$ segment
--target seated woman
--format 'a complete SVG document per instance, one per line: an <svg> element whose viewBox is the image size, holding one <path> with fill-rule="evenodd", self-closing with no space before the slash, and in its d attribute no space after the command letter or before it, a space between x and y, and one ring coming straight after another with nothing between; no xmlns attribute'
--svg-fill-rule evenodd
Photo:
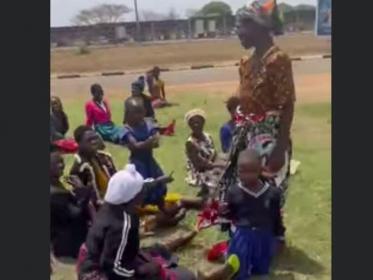
<svg viewBox="0 0 373 280"><path fill-rule="evenodd" d="M240 100L237 96L233 96L228 99L226 103L226 107L230 115L230 120L223 125L220 130L220 139L222 151L223 153L227 153L229 152L235 127L235 115L237 108L240 104Z"/></svg>
<svg viewBox="0 0 373 280"><path fill-rule="evenodd" d="M166 99L165 85L164 81L160 79L160 69L157 65L153 69L147 72L146 77L149 92L151 96L153 109L154 108L161 108L174 105L174 104L169 103Z"/></svg>
<svg viewBox="0 0 373 280"><path fill-rule="evenodd" d="M86 125L94 128L100 135L104 141L108 141L113 143L117 143L119 139L120 127L115 126L111 118L111 113L109 105L107 101L103 99L104 95L104 92L100 84L93 84L91 87L92 100L87 102L85 106L86 118Z"/></svg>
<svg viewBox="0 0 373 280"><path fill-rule="evenodd" d="M93 190L95 195L92 198L92 202L97 206L104 197L109 179L116 171L116 167L110 154L101 150L103 148L101 139L98 134L90 127L82 125L76 128L74 132L74 137L79 146L78 152L74 155L74 161L70 171L70 175L75 175L79 177L82 182Z"/></svg>
<svg viewBox="0 0 373 280"><path fill-rule="evenodd" d="M67 183L71 185L71 190L65 187L61 180L65 166L64 161L60 153L53 150L50 154L50 185L51 237L51 246L53 253L56 257L67 257L76 258L80 247L85 240L88 230L88 224L92 218L89 206L89 202L91 194L90 189L83 185L81 181L75 176L71 176L67 178Z"/></svg>
<svg viewBox="0 0 373 280"><path fill-rule="evenodd" d="M52 96L51 99L50 125L50 142L55 146L57 146L60 151L66 153L75 153L78 147L77 143L71 138L65 139L65 135L69 129L69 125L68 118L65 112L64 112L61 100L56 96Z"/></svg>
<svg viewBox="0 0 373 280"><path fill-rule="evenodd" d="M143 189L144 181L142 177L136 170L134 165L127 165L125 169L118 172L111 178L104 201L105 201L98 213L93 225L89 232L86 243L86 254L78 265L79 280L88 280L92 279L103 280L138 279L162 279L191 280L196 279L194 274L187 270L178 266L176 261L172 257L171 251L185 244L195 236L195 232L188 233L187 235L172 241L145 249L140 249L139 222L139 218L136 212L136 208L141 205L144 196Z"/></svg>
<svg viewBox="0 0 373 280"><path fill-rule="evenodd" d="M192 132L186 142L186 146L187 166L188 176L186 179L187 183L193 186L197 186L201 188L201 191L199 195L203 196L214 197L217 195L216 191L219 179L223 172L224 171L225 161L223 157L218 156L212 138L208 133L204 132L204 126L206 118L205 112L199 109L195 109L190 111L186 114L185 119Z"/></svg>
<svg viewBox="0 0 373 280"><path fill-rule="evenodd" d="M66 114L63 109L62 103L59 97L55 96L51 96L51 112L50 116L52 124L54 128L54 133L55 133L54 137L56 141L57 140L65 138L65 135L69 129L69 125L68 118Z"/></svg>

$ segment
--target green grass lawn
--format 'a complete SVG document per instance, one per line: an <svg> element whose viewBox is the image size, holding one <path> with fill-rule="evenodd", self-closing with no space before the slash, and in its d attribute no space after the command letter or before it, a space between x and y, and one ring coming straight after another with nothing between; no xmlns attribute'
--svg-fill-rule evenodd
<svg viewBox="0 0 373 280"><path fill-rule="evenodd" d="M319 279L331 279L331 111L330 103L319 103L315 104L297 104L293 130L294 158L301 161L300 170L291 181L285 215L287 230L288 247L280 257L275 260L273 267L273 271L268 279ZM154 154L166 173L174 171L175 182L168 188L171 192L175 191L194 196L196 190L189 187L184 183L185 171L185 165L184 144L189 132L183 120L184 115L190 108L199 107L207 111L208 116L206 126L206 131L212 134L219 149L218 134L219 127L228 117L223 103L225 96L223 94L207 95L201 92L194 92L177 95L177 101L180 106L162 110L157 112L157 117L162 125L174 119L177 121L176 136L162 138L161 146ZM178 253L181 258L181 263L193 269L208 267L212 265L202 261L203 248L226 237L214 228L202 232L189 247ZM65 100L64 105L65 109L70 118L70 124L73 129L84 121L84 100ZM129 152L124 148L108 144L107 149L113 156L118 169L126 164ZM52 279L76 279L74 265L62 264ZM119 124L122 120L123 100L111 100L114 121ZM194 225L195 217L192 212L184 222L185 226ZM67 172L72 161L72 156L66 156Z"/></svg>

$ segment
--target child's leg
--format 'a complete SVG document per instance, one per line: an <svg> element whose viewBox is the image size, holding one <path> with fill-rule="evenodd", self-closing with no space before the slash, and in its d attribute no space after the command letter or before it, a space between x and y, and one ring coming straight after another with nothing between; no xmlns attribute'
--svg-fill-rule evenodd
<svg viewBox="0 0 373 280"><path fill-rule="evenodd" d="M181 209L176 215L172 216L170 216L162 212L159 212L156 216L156 220L157 226L162 227L176 226L180 221L184 219L186 214L186 210L185 209Z"/></svg>
<svg viewBox="0 0 373 280"><path fill-rule="evenodd" d="M167 250L173 252L179 248L186 245L187 244L197 235L197 231L191 231L186 233L180 234L174 234L165 240L161 242L161 246L162 245L167 248Z"/></svg>
<svg viewBox="0 0 373 280"><path fill-rule="evenodd" d="M238 271L240 267L240 262L237 256L235 255L231 255L225 264L211 271L206 273L199 271L197 276L198 280L231 280Z"/></svg>
<svg viewBox="0 0 373 280"><path fill-rule="evenodd" d="M201 271L198 271L197 275L197 279L200 280L227 280L231 279L233 273L233 269L232 268L229 264L226 264L217 268L212 271L205 273Z"/></svg>
<svg viewBox="0 0 373 280"><path fill-rule="evenodd" d="M182 198L180 201L180 206L186 209L191 210L191 209L196 210L201 210L205 204L206 200L207 199L201 198Z"/></svg>

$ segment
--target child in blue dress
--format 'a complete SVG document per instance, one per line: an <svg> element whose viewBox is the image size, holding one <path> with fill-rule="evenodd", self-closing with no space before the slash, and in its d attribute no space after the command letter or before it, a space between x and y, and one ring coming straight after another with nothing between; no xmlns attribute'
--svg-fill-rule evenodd
<svg viewBox="0 0 373 280"><path fill-rule="evenodd" d="M215 279L220 279L249 280L252 275L265 275L269 273L270 265L274 253L276 242L275 236L282 234L283 226L280 211L280 206L281 190L269 181L261 178L261 174L262 170L260 158L256 151L246 149L239 154L238 161L238 182L230 186L225 197L225 204L220 208L221 215L231 220L231 238L229 242L228 254L228 260L232 257L238 257L239 262L237 262L233 265L229 261L223 266L212 274L202 278L208 280Z"/></svg>
<svg viewBox="0 0 373 280"><path fill-rule="evenodd" d="M141 99L134 97L127 99L127 117L122 134L121 140L122 144L126 145L130 151L130 155L129 162L135 165L137 171L142 175L145 180L153 180L153 183L147 184L143 206L153 205L157 206L163 216L158 217L167 225L174 225L184 218L186 209L194 209L202 207L202 202L183 198L177 203L171 206L169 205L166 206L165 200L167 193L167 184L173 181L172 176L163 175L165 174L153 156L153 149L158 148L160 135L157 128L153 122L145 119L145 111L143 103ZM146 213L144 207L142 212Z"/></svg>
<svg viewBox="0 0 373 280"><path fill-rule="evenodd" d="M142 175L144 179L149 179L151 178L156 179L165 175L156 161L153 155L153 149L160 147L159 146L159 137L158 129L155 127L153 122L147 121L145 119L145 110L142 101L138 98L132 98L127 99L127 118L121 138L122 144L126 145L130 151L130 155L129 162L135 165L137 171ZM152 188L152 191L149 191L145 198L144 204L151 204L159 206L163 209L163 203L162 199L167 193L167 183L173 179L169 178L164 181L162 181Z"/></svg>
<svg viewBox="0 0 373 280"><path fill-rule="evenodd" d="M223 125L220 129L220 139L222 151L223 153L227 153L229 152L232 141L234 131L235 127L234 118L237 108L238 107L240 103L240 99L235 96L231 96L226 102L226 107L231 117L231 119Z"/></svg>

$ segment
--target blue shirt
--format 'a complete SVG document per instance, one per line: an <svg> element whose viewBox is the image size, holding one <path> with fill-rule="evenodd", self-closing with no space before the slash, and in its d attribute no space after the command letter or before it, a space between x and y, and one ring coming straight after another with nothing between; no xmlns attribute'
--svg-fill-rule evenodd
<svg viewBox="0 0 373 280"><path fill-rule="evenodd" d="M222 126L220 130L220 137L221 147L223 152L226 153L229 151L231 145L234 129L235 127L233 122L229 121Z"/></svg>

